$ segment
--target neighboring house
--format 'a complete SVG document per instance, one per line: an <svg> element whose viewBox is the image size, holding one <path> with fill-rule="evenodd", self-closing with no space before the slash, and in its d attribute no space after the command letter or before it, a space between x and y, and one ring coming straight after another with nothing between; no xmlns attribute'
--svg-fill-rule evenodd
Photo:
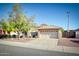
<svg viewBox="0 0 79 59"><path fill-rule="evenodd" d="M18 35L18 33L16 32L10 32L10 35Z"/></svg>
<svg viewBox="0 0 79 59"><path fill-rule="evenodd" d="M0 35L4 34L4 32L1 26L0 27Z"/></svg>
<svg viewBox="0 0 79 59"><path fill-rule="evenodd" d="M31 28L27 33L28 38L29 37L33 37L32 38L38 37L38 27L34 27L36 28Z"/></svg>
<svg viewBox="0 0 79 59"><path fill-rule="evenodd" d="M3 31L0 27L0 35L3 34Z"/></svg>
<svg viewBox="0 0 79 59"><path fill-rule="evenodd" d="M38 29L38 37L41 38L46 38L44 39L51 38L57 38L58 39L62 38L62 34L61 29L63 28L56 26L53 25L49 26L44 24L45 25L41 25Z"/></svg>
<svg viewBox="0 0 79 59"><path fill-rule="evenodd" d="M76 38L78 38L79 40L79 30L78 28L75 32L76 34Z"/></svg>

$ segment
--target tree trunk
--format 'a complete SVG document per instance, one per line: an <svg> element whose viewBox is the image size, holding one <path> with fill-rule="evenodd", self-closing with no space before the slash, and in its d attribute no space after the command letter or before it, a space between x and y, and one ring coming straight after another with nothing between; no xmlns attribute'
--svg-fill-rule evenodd
<svg viewBox="0 0 79 59"><path fill-rule="evenodd" d="M8 32L9 37L10 39L10 32Z"/></svg>
<svg viewBox="0 0 79 59"><path fill-rule="evenodd" d="M18 31L18 41L20 38L20 33Z"/></svg>
<svg viewBox="0 0 79 59"><path fill-rule="evenodd" d="M10 32L8 32L8 39L10 39Z"/></svg>
<svg viewBox="0 0 79 59"><path fill-rule="evenodd" d="M24 32L24 37L27 37L27 32Z"/></svg>

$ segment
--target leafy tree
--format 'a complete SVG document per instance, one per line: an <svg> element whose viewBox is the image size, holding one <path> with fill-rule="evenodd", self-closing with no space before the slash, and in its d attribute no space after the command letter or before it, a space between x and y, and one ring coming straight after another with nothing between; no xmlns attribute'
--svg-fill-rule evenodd
<svg viewBox="0 0 79 59"><path fill-rule="evenodd" d="M31 16L29 19L28 24L29 22L30 30L34 29L35 30L36 30L36 26L37 28L36 23L34 23L35 16Z"/></svg>
<svg viewBox="0 0 79 59"><path fill-rule="evenodd" d="M17 30L18 34L18 37L20 35L19 32L28 32L29 31L31 27L29 21L28 23L29 20L22 11L21 6L19 4L15 4L13 7L13 11L15 19L14 18L15 22L15 26Z"/></svg>
<svg viewBox="0 0 79 59"><path fill-rule="evenodd" d="M0 23L1 26L4 32L4 33L8 31L8 27L9 25L7 21L4 20L6 19L2 19Z"/></svg>
<svg viewBox="0 0 79 59"><path fill-rule="evenodd" d="M11 31L17 31L18 33L18 39L20 34L19 32L27 32L33 28L37 27L36 26L34 22L34 16L33 16L29 18L21 11L23 11L20 5L18 4L14 4L13 9L13 11L9 13L9 16L8 21L3 21L2 20L1 25L4 31L6 31L10 34Z"/></svg>

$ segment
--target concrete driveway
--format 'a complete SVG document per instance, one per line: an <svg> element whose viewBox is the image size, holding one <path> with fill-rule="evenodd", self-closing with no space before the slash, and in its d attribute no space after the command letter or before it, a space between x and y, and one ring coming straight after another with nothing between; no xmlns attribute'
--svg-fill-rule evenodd
<svg viewBox="0 0 79 59"><path fill-rule="evenodd" d="M26 47L38 49L49 50L62 51L63 51L63 50L62 46L57 46L58 42L59 39L48 39L40 38L36 38L38 39L33 39L27 42L25 39L25 42L20 43L22 42L16 42L18 41L14 42L13 40L13 43L11 39L11 41L1 40L0 39L0 44L4 44L8 45L17 46Z"/></svg>
<svg viewBox="0 0 79 59"><path fill-rule="evenodd" d="M63 50L62 46L57 46L58 42L58 39L44 39L38 38L40 39L33 40L28 42L27 45L30 47L40 49L50 50L61 51Z"/></svg>

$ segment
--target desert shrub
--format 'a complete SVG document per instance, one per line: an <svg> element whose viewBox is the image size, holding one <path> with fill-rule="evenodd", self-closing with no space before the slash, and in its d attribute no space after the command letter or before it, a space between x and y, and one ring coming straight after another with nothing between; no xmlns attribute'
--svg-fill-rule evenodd
<svg viewBox="0 0 79 59"><path fill-rule="evenodd" d="M1 34L0 37L0 39L5 38L7 38L7 35L5 34Z"/></svg>
<svg viewBox="0 0 79 59"><path fill-rule="evenodd" d="M12 38L16 38L16 35L12 35Z"/></svg>
<svg viewBox="0 0 79 59"><path fill-rule="evenodd" d="M3 34L1 34L0 37L0 39L7 38L11 38L11 35Z"/></svg>

